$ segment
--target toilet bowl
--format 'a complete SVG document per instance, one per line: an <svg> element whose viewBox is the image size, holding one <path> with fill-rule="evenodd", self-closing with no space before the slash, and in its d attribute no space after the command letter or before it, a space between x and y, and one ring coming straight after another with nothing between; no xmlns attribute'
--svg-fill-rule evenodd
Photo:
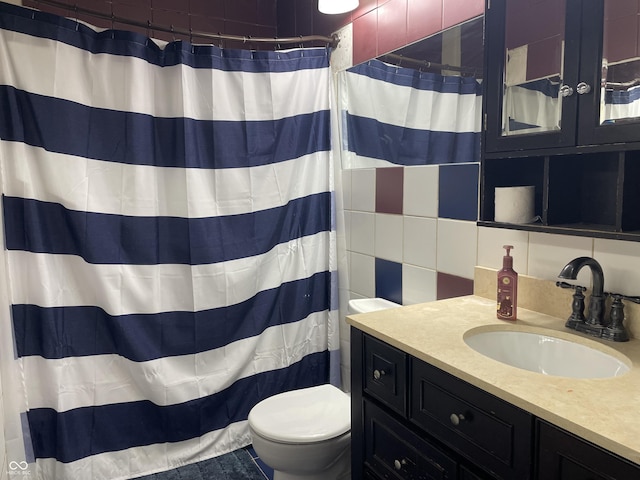
<svg viewBox="0 0 640 480"><path fill-rule="evenodd" d="M261 460L274 469L274 480L345 480L350 478L350 397L339 389L329 384L286 392L268 398L258 403L249 413L249 427L254 449Z"/></svg>
<svg viewBox="0 0 640 480"><path fill-rule="evenodd" d="M331 384L317 386L281 393L265 399L254 406L249 413L248 420L253 447L260 459L274 470L274 480L349 480L351 476L351 439L350 396ZM381 298L349 300L348 313L362 313L402 306Z"/></svg>

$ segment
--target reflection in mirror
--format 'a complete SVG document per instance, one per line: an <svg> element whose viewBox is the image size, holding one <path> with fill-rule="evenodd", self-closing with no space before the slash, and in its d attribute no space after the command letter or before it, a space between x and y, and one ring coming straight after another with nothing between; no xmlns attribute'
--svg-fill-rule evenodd
<svg viewBox="0 0 640 480"><path fill-rule="evenodd" d="M338 74L339 103L342 114L342 152L343 168L357 168L436 164L460 162L480 162L481 89L483 57L483 18L479 17L470 21L378 58L353 67Z"/></svg>
<svg viewBox="0 0 640 480"><path fill-rule="evenodd" d="M634 30L627 28L623 29L621 23L627 18L635 21L637 9L637 0L606 0L605 4L601 91L600 118L600 124L606 124L639 121L640 117L640 56L639 46L634 36L631 42L621 32ZM634 14L621 17L621 13L631 12Z"/></svg>
<svg viewBox="0 0 640 480"><path fill-rule="evenodd" d="M569 93L562 86L563 72L564 24L566 0L542 0L538 2L527 0L509 0L506 4L504 92L502 118L502 135L515 135L556 130L561 129L562 95Z"/></svg>

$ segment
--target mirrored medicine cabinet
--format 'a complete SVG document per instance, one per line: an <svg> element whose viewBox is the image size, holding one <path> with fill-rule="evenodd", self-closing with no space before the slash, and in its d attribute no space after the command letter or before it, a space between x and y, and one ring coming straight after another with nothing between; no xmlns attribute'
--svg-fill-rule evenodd
<svg viewBox="0 0 640 480"><path fill-rule="evenodd" d="M484 225L640 241L640 194L637 187L640 177L640 8L638 0L490 0L485 11L486 33L486 62L480 222ZM495 187L535 185L535 210L538 221L523 225L501 225L494 220Z"/></svg>

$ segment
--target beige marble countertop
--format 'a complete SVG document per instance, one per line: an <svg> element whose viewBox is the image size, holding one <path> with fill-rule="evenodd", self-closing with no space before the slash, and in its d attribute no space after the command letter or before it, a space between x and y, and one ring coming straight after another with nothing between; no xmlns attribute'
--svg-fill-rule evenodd
<svg viewBox="0 0 640 480"><path fill-rule="evenodd" d="M349 315L346 322L357 328L531 413L640 465L640 339L620 343L598 340L565 328L565 320L518 307L518 321L507 322L496 319L495 302L479 296L467 296L364 314ZM589 345L618 357L631 367L630 371L618 377L602 379L578 379L549 376L516 368L493 360L474 351L463 341L464 333L477 327L537 331Z"/></svg>

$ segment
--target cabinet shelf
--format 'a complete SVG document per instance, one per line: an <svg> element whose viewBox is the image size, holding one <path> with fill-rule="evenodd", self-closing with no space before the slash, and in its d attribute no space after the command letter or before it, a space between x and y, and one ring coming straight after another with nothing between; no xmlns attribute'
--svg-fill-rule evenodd
<svg viewBox="0 0 640 480"><path fill-rule="evenodd" d="M481 194L480 225L503 228L640 241L640 192L636 185L640 172L640 150L569 152L561 154L534 155L522 157L484 158ZM495 222L495 188L499 187L535 185L534 212L541 221L531 224L519 225Z"/></svg>
<svg viewBox="0 0 640 480"><path fill-rule="evenodd" d="M500 228L545 233L579 236L587 236L597 238L601 238L630 241L640 241L640 231L617 232L609 229L610 226L578 224L556 225L551 226L538 223L530 224L515 224L480 220L477 224L482 227Z"/></svg>

